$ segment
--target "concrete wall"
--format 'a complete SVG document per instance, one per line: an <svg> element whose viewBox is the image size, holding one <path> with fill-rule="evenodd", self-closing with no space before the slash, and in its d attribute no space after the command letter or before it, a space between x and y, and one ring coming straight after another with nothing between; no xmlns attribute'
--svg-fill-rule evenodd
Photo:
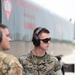
<svg viewBox="0 0 75 75"><path fill-rule="evenodd" d="M21 57L19 56L26 54L33 49L34 46L33 46L32 42L11 42L11 50L6 51L6 53L8 53L12 54L17 57ZM72 53L72 48L73 50L72 45L73 44L60 43L53 43L51 42L49 49L47 52L50 54L57 55L62 55L60 54L65 55Z"/></svg>

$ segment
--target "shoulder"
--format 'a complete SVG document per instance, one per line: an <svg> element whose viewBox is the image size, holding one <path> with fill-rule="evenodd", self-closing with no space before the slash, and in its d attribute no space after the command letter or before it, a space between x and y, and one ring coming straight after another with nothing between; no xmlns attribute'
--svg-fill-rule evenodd
<svg viewBox="0 0 75 75"><path fill-rule="evenodd" d="M53 61L55 65L60 65L60 63L56 57L51 55L49 55L50 59L50 61Z"/></svg>
<svg viewBox="0 0 75 75"><path fill-rule="evenodd" d="M2 52L0 52L0 58L3 59L8 55Z"/></svg>
<svg viewBox="0 0 75 75"><path fill-rule="evenodd" d="M55 70L57 70L61 69L61 64L56 57L51 55L47 54L47 58L49 58L49 61L52 61L54 66Z"/></svg>
<svg viewBox="0 0 75 75"><path fill-rule="evenodd" d="M31 56L32 58L31 53L27 53L29 54L23 55L20 57L19 58L19 62L23 65L28 64L31 60Z"/></svg>
<svg viewBox="0 0 75 75"><path fill-rule="evenodd" d="M8 66L18 67L22 68L22 67L18 60L15 56L8 54L7 54L6 58L3 60L8 64L10 65Z"/></svg>
<svg viewBox="0 0 75 75"><path fill-rule="evenodd" d="M28 53L28 54L20 56L19 59L20 60L26 60L30 58L30 53Z"/></svg>
<svg viewBox="0 0 75 75"><path fill-rule="evenodd" d="M58 60L55 56L48 54L45 56L50 59L49 60L56 62L58 62Z"/></svg>
<svg viewBox="0 0 75 75"><path fill-rule="evenodd" d="M62 66L61 65L61 64L55 56L50 55L51 60L54 61L54 67L55 71L56 71L60 70Z"/></svg>
<svg viewBox="0 0 75 75"><path fill-rule="evenodd" d="M17 58L12 55L4 53L5 52L0 52L0 58L5 58L3 59L8 61L6 62L9 62L13 60L17 60Z"/></svg>

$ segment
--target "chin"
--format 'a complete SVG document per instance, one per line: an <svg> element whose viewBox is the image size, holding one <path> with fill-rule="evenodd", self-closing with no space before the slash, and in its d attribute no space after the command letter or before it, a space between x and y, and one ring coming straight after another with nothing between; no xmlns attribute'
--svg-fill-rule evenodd
<svg viewBox="0 0 75 75"><path fill-rule="evenodd" d="M3 50L9 50L11 48L9 47L10 48L6 48Z"/></svg>
<svg viewBox="0 0 75 75"><path fill-rule="evenodd" d="M11 47L7 48L7 50L11 49L9 48Z"/></svg>
<svg viewBox="0 0 75 75"><path fill-rule="evenodd" d="M43 49L46 51L47 51L47 48Z"/></svg>
<svg viewBox="0 0 75 75"><path fill-rule="evenodd" d="M48 49L49 48L44 49L47 51Z"/></svg>

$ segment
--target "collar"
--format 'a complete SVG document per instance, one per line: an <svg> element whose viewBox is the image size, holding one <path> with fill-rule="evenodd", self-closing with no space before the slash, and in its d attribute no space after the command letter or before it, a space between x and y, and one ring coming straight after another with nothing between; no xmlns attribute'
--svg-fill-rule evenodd
<svg viewBox="0 0 75 75"><path fill-rule="evenodd" d="M41 58L46 58L48 55L46 51L44 56L37 56L32 53L32 52L31 50L30 55L33 59L34 57Z"/></svg>

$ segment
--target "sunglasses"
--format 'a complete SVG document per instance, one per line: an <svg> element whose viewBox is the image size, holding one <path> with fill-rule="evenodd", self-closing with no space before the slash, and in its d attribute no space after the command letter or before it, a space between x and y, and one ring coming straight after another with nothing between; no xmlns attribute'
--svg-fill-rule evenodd
<svg viewBox="0 0 75 75"><path fill-rule="evenodd" d="M47 38L43 39L39 39L45 43L48 43L48 41L51 41L51 38Z"/></svg>

